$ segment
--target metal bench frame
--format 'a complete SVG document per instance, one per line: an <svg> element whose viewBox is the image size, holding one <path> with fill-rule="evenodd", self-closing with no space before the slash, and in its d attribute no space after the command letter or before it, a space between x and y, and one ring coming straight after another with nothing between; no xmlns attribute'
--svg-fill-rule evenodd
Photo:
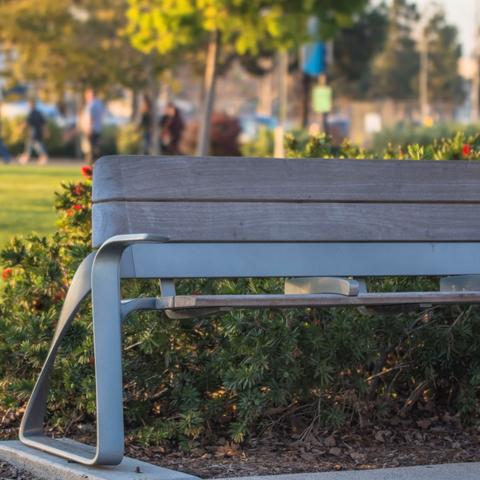
<svg viewBox="0 0 480 480"><path fill-rule="evenodd" d="M479 260L472 261L469 253L476 253L476 259L480 259L480 244L380 244L375 247L370 244L350 244L342 263L337 255L334 270L330 271L326 260L331 257L332 249L341 249L341 245L311 244L307 245L257 244L168 244L168 238L156 235L141 234L116 236L105 242L99 250L86 257L77 270L65 300L50 350L30 399L20 427L20 439L25 444L76 462L88 465L115 465L122 461L124 449L121 327L123 319L135 310L165 310L171 317L180 318L196 316L221 309L316 306L363 305L480 303L480 292L478 288L478 277L470 274L480 271ZM92 293L97 415L97 444L94 454L82 444L67 443L44 435L43 426L46 409L49 379L59 346L83 301L90 293ZM302 277L327 272L341 272L343 268L349 268L348 272L361 276L370 275L409 275L415 274L434 275L462 272L457 283L454 276L442 281L448 291L401 293L363 293L354 280L329 278L319 283L328 293L296 293L260 295L177 296L172 288L171 278L237 276L285 276ZM161 297L122 300L120 296L120 277L164 278ZM389 255L394 252L417 257L418 262L392 262L392 256L386 266L382 261L383 255ZM281 265L259 255L266 247L272 256L283 256L285 248L291 256ZM223 255L235 252L239 253L240 261L228 263ZM439 257L452 259L452 266L439 261ZM183 256L170 255L172 250L182 250ZM304 281L299 284L306 291L312 286ZM214 257L204 254L210 250ZM211 261L219 257L217 264Z"/></svg>

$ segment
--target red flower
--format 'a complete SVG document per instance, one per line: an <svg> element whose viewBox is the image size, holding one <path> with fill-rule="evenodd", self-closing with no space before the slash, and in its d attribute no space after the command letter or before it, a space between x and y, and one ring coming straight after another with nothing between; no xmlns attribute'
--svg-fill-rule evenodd
<svg viewBox="0 0 480 480"><path fill-rule="evenodd" d="M13 269L9 267L8 267L3 270L2 275L3 280L6 281L11 275L13 271Z"/></svg>
<svg viewBox="0 0 480 480"><path fill-rule="evenodd" d="M82 195L84 191L83 186L83 185L79 183L80 184L75 185L73 189L73 193L78 196Z"/></svg>
<svg viewBox="0 0 480 480"><path fill-rule="evenodd" d="M83 206L82 208L82 205L76 204L71 207L75 210L79 211L82 210Z"/></svg>
<svg viewBox="0 0 480 480"><path fill-rule="evenodd" d="M81 172L84 177L88 178L92 178L93 171L91 166L87 165L85 165L81 167Z"/></svg>
<svg viewBox="0 0 480 480"><path fill-rule="evenodd" d="M71 208L66 210L66 215L69 217L71 217L74 213L73 209Z"/></svg>
<svg viewBox="0 0 480 480"><path fill-rule="evenodd" d="M464 157L468 157L472 152L472 149L470 145L468 144L464 144L462 148L462 153Z"/></svg>

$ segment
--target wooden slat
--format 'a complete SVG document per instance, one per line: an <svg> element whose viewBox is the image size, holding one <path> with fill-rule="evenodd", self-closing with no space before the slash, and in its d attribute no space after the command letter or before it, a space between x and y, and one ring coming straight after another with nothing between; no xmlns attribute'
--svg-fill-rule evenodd
<svg viewBox="0 0 480 480"><path fill-rule="evenodd" d="M96 164L94 170L93 201L97 202L115 200L239 201L324 202L458 202L463 203L480 202L480 161L429 161L284 159L258 158L230 158L212 157L206 158L170 157L114 156L101 158Z"/></svg>
<svg viewBox="0 0 480 480"><path fill-rule="evenodd" d="M173 297L174 307L183 309L196 308L276 308L314 307L349 306L384 306L388 305L451 304L467 303L472 304L480 303L480 292L457 292L453 293L435 292L399 292L397 293L368 293L355 296L349 296L330 294L288 295L273 294L267 295L226 295L178 296ZM172 303L170 300L170 309Z"/></svg>
<svg viewBox="0 0 480 480"><path fill-rule="evenodd" d="M377 242L406 241L411 242L480 241L480 204L366 204L344 203L325 204L295 203L274 203L158 202L108 202L93 205L93 242L96 247L113 235L131 233L148 233L164 235L174 242L264 242Z"/></svg>

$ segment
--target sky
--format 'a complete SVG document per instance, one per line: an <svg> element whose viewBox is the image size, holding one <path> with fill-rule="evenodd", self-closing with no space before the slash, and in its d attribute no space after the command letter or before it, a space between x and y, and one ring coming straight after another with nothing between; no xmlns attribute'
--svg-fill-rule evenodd
<svg viewBox="0 0 480 480"><path fill-rule="evenodd" d="M477 14L477 21L480 14L480 0L436 0L436 2L444 6L450 22L456 25L459 31L459 35L463 48L463 54L466 56L471 55L474 44L475 18ZM421 12L431 0L415 0Z"/></svg>

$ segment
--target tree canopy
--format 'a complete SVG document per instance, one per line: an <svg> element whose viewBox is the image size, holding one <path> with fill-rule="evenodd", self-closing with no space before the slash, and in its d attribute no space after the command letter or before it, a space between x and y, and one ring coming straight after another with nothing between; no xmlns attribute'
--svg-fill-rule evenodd
<svg viewBox="0 0 480 480"><path fill-rule="evenodd" d="M456 103L462 101L465 95L463 80L458 71L458 62L461 56L461 47L458 37L458 31L456 27L448 24L445 17L445 13L442 9L438 9L431 18L426 27L425 32L427 44L428 58L428 95L430 103L435 100L447 103Z"/></svg>
<svg viewBox="0 0 480 480"><path fill-rule="evenodd" d="M210 32L217 31L221 33L223 44L233 46L239 54L256 54L262 49L267 49L272 47L286 49L298 46L310 37L305 24L311 15L317 16L321 21L323 34L329 37L338 26L345 26L357 10L367 4L367 0L200 0L129 0L130 7L128 11L129 26L128 30L134 46L144 52L156 50L163 54L179 48L193 49L199 46L198 42Z"/></svg>
<svg viewBox="0 0 480 480"><path fill-rule="evenodd" d="M354 12L366 5L369 0L154 0L129 0L127 31L134 47L145 53L157 52L161 54L188 55L196 52L204 45L208 48L205 65L203 109L199 134L197 152L201 155L208 153L209 131L214 100L217 69L221 49L232 50L239 55L259 55L266 51L287 50L298 47L311 38L307 25L308 19L312 16L317 16L322 26L322 36L329 37L337 27L347 25Z"/></svg>
<svg viewBox="0 0 480 480"><path fill-rule="evenodd" d="M147 58L132 47L128 39L122 32L126 23L125 13L127 5L125 0L86 0L77 5L69 0L0 0L0 41L5 49L14 50L9 70L14 81L35 81L46 89L61 91L68 86L78 87L87 84L100 89L110 86L121 85L131 88L146 81L144 64Z"/></svg>
<svg viewBox="0 0 480 480"><path fill-rule="evenodd" d="M418 18L418 13L415 5L405 0L393 0L388 16L387 34L383 50L375 59L373 66L373 81L372 94L381 97L388 97L403 100L413 98L418 92L419 57L416 42L413 36L413 31Z"/></svg>
<svg viewBox="0 0 480 480"><path fill-rule="evenodd" d="M388 23L388 9L385 4L380 4L365 10L356 16L351 26L341 29L335 37L334 44L334 57L331 69L331 79L336 95L342 95L352 98L362 99L369 96L373 86L372 65L374 60L384 47L386 38Z"/></svg>

